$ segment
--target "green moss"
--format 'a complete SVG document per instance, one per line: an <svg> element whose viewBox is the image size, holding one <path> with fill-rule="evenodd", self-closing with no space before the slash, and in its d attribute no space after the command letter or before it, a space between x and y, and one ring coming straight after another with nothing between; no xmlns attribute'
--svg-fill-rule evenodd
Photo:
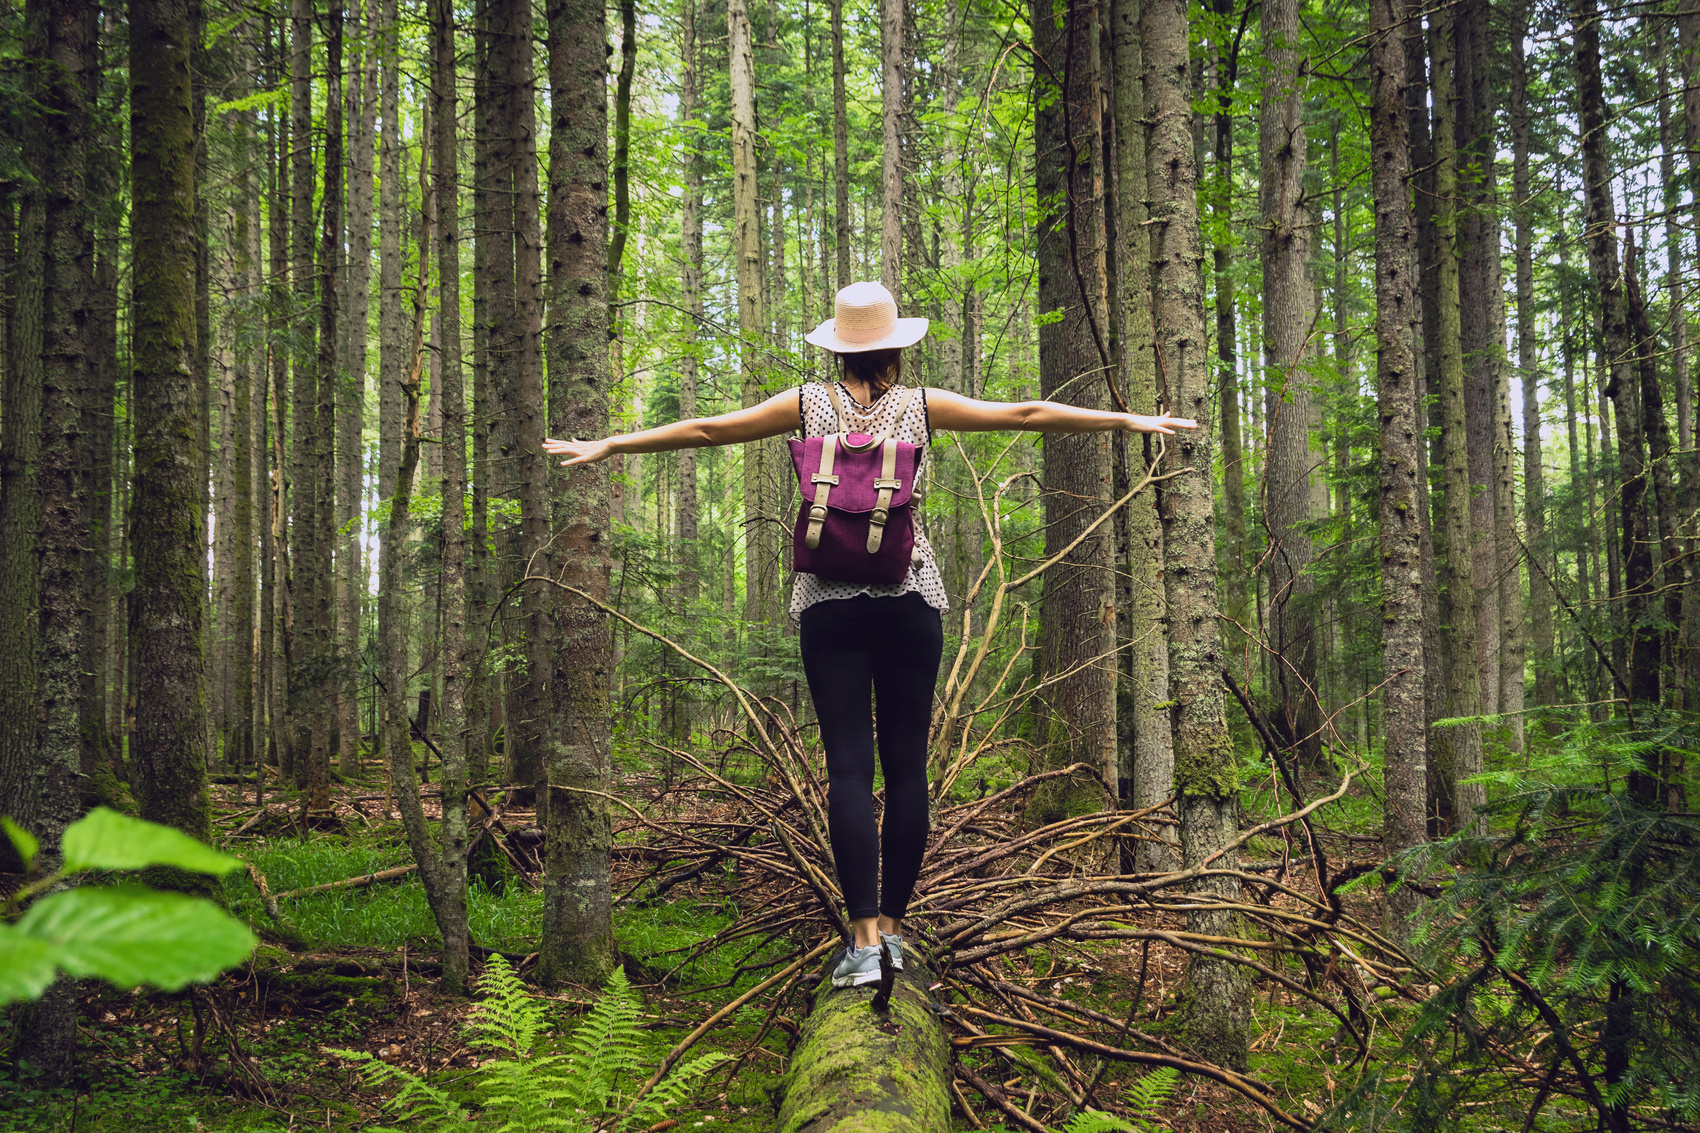
<svg viewBox="0 0 1700 1133"><path fill-rule="evenodd" d="M925 977L910 971L898 982L886 1018L872 1011L873 988L840 990L825 987L818 995L781 1087L782 1103L779 1126L783 1133L884 1133L942 1133L949 1128L949 1102L946 1092L950 1053L948 1040L927 1006L925 994L915 981Z"/></svg>
<svg viewBox="0 0 1700 1133"><path fill-rule="evenodd" d="M1177 736L1175 747L1174 781L1177 794L1183 796L1222 798L1232 797L1239 786L1234 747L1231 736L1224 727L1188 736Z"/></svg>

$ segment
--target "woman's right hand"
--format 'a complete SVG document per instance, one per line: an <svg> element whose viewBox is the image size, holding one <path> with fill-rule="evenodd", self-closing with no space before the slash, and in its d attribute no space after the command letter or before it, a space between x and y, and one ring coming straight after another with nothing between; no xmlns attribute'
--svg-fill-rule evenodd
<svg viewBox="0 0 1700 1133"><path fill-rule="evenodd" d="M566 440L546 439L543 446L546 453L553 456L563 456L568 457L560 462L563 466L593 464L606 459L613 454L612 438L600 440Z"/></svg>

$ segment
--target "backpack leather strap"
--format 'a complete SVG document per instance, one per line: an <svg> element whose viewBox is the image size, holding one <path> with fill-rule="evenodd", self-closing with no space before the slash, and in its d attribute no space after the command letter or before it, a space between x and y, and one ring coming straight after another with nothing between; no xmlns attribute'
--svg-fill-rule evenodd
<svg viewBox="0 0 1700 1133"><path fill-rule="evenodd" d="M877 553L882 543L884 527L887 521L893 492L901 487L901 481L895 478L897 450L897 441L887 439L882 442L882 461L880 477L873 482L878 492L876 506L870 517L870 525L866 547L869 554Z"/></svg>
<svg viewBox="0 0 1700 1133"><path fill-rule="evenodd" d="M831 488L838 483L838 477L833 474L838 438L837 434L824 437L819 470L810 477L814 488L813 502L809 510L809 522L806 530L805 545L810 549L816 549L819 544L829 501Z"/></svg>

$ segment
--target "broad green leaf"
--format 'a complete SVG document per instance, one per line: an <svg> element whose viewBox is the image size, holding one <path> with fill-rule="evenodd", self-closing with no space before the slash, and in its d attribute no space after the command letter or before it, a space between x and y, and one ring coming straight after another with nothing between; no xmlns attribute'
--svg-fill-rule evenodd
<svg viewBox="0 0 1700 1133"><path fill-rule="evenodd" d="M74 976L102 978L123 988L144 984L174 991L192 981L205 981L246 958L257 941L247 927L207 900L133 885L111 887L87 886L55 894L33 904L16 926L18 932L52 946L52 960Z"/></svg>
<svg viewBox="0 0 1700 1133"><path fill-rule="evenodd" d="M172 866L200 873L223 874L240 866L240 860L219 852L177 830L123 815L104 807L98 807L66 830L62 844L66 871L91 870L134 870L156 865Z"/></svg>
<svg viewBox="0 0 1700 1133"><path fill-rule="evenodd" d="M33 864L39 848L38 840L30 833L19 826L11 818L0 816L0 827L5 833L27 870Z"/></svg>
<svg viewBox="0 0 1700 1133"><path fill-rule="evenodd" d="M28 936L12 925L0 924L0 1004L38 998L53 980L56 970L52 946L44 941Z"/></svg>

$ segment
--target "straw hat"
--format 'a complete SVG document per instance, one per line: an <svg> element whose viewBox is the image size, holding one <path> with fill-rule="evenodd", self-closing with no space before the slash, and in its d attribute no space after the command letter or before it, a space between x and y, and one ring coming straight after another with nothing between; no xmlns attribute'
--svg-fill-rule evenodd
<svg viewBox="0 0 1700 1133"><path fill-rule="evenodd" d="M804 339L810 343L838 353L848 353L900 348L912 345L926 334L929 322L926 318L899 318L894 298L884 286L876 282L857 282L842 288L835 296L834 317L824 321Z"/></svg>

